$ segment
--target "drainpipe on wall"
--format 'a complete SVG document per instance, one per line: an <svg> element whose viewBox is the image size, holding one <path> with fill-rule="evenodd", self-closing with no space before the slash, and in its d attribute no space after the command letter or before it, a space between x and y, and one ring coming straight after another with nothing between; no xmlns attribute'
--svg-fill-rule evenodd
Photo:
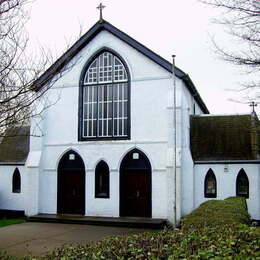
<svg viewBox="0 0 260 260"><path fill-rule="evenodd" d="M174 166L173 170L174 174L174 222L175 226L177 222L177 183L176 173L177 173L176 169L177 157L176 158L177 150L177 130L176 111L176 86L175 67L175 59L176 55L172 55L172 61L173 87L173 132L174 136L173 138L174 154L173 163L174 161Z"/></svg>

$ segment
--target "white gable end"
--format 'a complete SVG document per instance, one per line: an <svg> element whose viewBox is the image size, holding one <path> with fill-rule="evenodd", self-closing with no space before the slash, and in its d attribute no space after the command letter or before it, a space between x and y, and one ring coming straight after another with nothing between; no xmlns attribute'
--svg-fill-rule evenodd
<svg viewBox="0 0 260 260"><path fill-rule="evenodd" d="M173 87L171 74L163 68L130 46L107 31L102 31L86 46L77 54L67 66L70 68L51 88L47 93L50 103L55 103L55 105L50 107L45 114L45 126L48 130L45 134L45 144L55 144L59 143L68 144L75 144L78 139L78 108L80 81L84 68L90 59L100 50L104 48L108 48L118 53L127 65L130 73L131 111L131 139L147 141L151 140L156 141L166 141L168 137L167 134L167 113L166 108L172 100L169 97ZM154 124L155 119L158 123ZM63 130L61 135L61 128Z"/></svg>
<svg viewBox="0 0 260 260"><path fill-rule="evenodd" d="M71 61L67 66L68 68L73 67L67 71L62 78L55 83L54 87L60 86L64 87L75 86L79 84L79 79L83 69L86 64L91 57L100 50L105 47L113 50L117 53L123 58L127 65L130 71L132 81L136 81L150 79L156 79L167 78L171 77L171 73L170 73L160 66L139 52L129 45L107 31L102 31L83 48Z"/></svg>

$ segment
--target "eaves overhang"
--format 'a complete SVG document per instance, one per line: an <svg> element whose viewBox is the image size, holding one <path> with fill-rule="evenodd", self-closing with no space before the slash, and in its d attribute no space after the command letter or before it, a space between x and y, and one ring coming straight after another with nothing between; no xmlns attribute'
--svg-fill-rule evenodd
<svg viewBox="0 0 260 260"><path fill-rule="evenodd" d="M207 161L194 161L195 166L197 164L260 164L260 160L209 160Z"/></svg>
<svg viewBox="0 0 260 260"><path fill-rule="evenodd" d="M0 166L24 166L25 164L25 162L0 162Z"/></svg>

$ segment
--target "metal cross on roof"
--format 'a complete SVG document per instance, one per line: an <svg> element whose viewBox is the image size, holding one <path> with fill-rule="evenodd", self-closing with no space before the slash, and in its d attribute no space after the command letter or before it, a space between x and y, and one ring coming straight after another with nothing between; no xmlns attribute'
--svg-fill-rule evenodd
<svg viewBox="0 0 260 260"><path fill-rule="evenodd" d="M250 104L250 107L252 107L252 112L255 112L255 107L257 106L257 102L256 104L253 100Z"/></svg>
<svg viewBox="0 0 260 260"><path fill-rule="evenodd" d="M97 8L100 12L100 19L98 20L102 21L103 19L102 13L103 9L107 6L104 6L101 2Z"/></svg>

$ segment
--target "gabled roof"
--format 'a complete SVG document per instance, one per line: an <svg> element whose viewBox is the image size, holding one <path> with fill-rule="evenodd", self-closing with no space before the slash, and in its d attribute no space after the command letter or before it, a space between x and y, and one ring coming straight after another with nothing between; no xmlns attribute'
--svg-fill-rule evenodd
<svg viewBox="0 0 260 260"><path fill-rule="evenodd" d="M191 150L194 161L214 161L247 160L259 160L260 150L259 141L260 127L258 119L252 115L248 114L249 115L205 116L191 116Z"/></svg>
<svg viewBox="0 0 260 260"><path fill-rule="evenodd" d="M109 32L128 44L129 45L168 71L172 73L172 64L149 49L137 41L115 27L111 24L104 20L98 22L85 34L67 51L48 69L42 74L40 78L35 81L34 86L34 90L38 91L43 86L57 73L78 53L100 32L104 30ZM195 87L188 74L184 73L183 71L176 67L175 68L175 75L179 78L183 80L186 84L190 92L194 97L197 102L204 113L210 113Z"/></svg>
<svg viewBox="0 0 260 260"><path fill-rule="evenodd" d="M0 143L0 165L24 165L26 161L29 151L30 128L29 126L28 126L18 126L7 130L6 135L2 140Z"/></svg>

